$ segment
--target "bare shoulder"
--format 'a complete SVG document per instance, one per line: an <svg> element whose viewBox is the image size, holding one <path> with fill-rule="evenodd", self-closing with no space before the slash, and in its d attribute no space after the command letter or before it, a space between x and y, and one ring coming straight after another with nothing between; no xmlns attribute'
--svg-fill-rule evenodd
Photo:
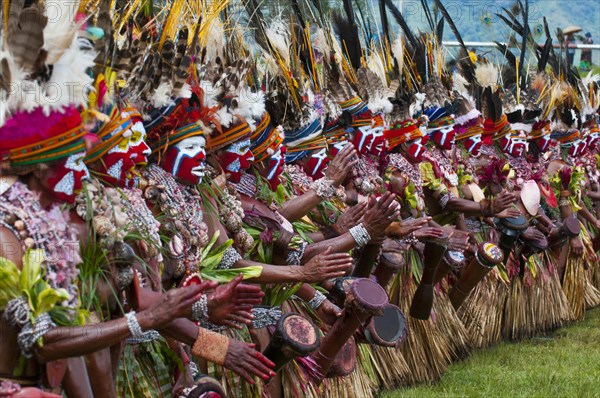
<svg viewBox="0 0 600 398"><path fill-rule="evenodd" d="M0 257L4 257L13 262L19 267L21 266L23 254L21 243L11 230L5 227L0 227Z"/></svg>

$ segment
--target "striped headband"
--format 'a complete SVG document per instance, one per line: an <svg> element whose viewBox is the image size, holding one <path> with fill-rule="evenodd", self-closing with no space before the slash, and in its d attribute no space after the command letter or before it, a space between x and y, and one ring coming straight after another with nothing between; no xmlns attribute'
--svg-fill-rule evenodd
<svg viewBox="0 0 600 398"><path fill-rule="evenodd" d="M455 130L456 128L457 134L455 140L458 141L472 137L483 133L483 129L482 124L483 121L481 117L476 117L478 118L473 119L465 124L461 125L455 125Z"/></svg>
<svg viewBox="0 0 600 398"><path fill-rule="evenodd" d="M248 123L241 118L242 117L236 116L241 122L227 129L224 129L222 133L218 133L217 131L215 135L209 137L206 148L208 152L213 152L250 136L251 134L251 129Z"/></svg>
<svg viewBox="0 0 600 398"><path fill-rule="evenodd" d="M107 152L121 141L124 133L128 130L133 123L132 118L136 117L141 118L141 116L137 110L131 107L125 108L122 112L116 107L114 107L111 112L110 121L103 126L96 135L100 140L93 148L89 150L84 161L85 163L89 164L98 160Z"/></svg>
<svg viewBox="0 0 600 398"><path fill-rule="evenodd" d="M368 107L366 103L358 96L350 99L346 101L340 102L339 104L342 110L348 112L354 116L359 115L367 111L368 111Z"/></svg>
<svg viewBox="0 0 600 398"><path fill-rule="evenodd" d="M419 128L418 122L413 119L408 119L399 123L393 124L390 129L384 130L384 136L388 143L388 147L390 150L395 147L423 136L422 132Z"/></svg>
<svg viewBox="0 0 600 398"><path fill-rule="evenodd" d="M12 166L27 166L42 163L48 163L85 151L85 143L84 138L86 132L82 124L81 116L75 107L71 107L62 112L53 112L48 116L44 115L40 107L30 113L24 112L13 116L0 130L0 151L2 160L10 161ZM25 127L23 123L29 124Z"/></svg>
<svg viewBox="0 0 600 398"><path fill-rule="evenodd" d="M251 137L251 146L250 148L255 158L254 163L258 163L266 159L271 154L275 152L283 143L283 137L279 134L277 130L271 123L271 119L269 114L266 111Z"/></svg>

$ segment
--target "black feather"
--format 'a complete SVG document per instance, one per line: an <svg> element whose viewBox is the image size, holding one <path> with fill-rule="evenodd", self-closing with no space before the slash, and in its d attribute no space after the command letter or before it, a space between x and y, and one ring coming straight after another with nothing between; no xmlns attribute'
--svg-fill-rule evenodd
<svg viewBox="0 0 600 398"><path fill-rule="evenodd" d="M516 58L508 48L507 46L503 44L498 42L494 42L499 51L504 55L508 62L511 68L515 68L516 64Z"/></svg>
<svg viewBox="0 0 600 398"><path fill-rule="evenodd" d="M386 5L391 12L393 17L400 26L406 38L410 44L415 50L420 47L418 42L415 36L409 27L398 8L393 4L392 0L385 0Z"/></svg>
<svg viewBox="0 0 600 398"><path fill-rule="evenodd" d="M351 17L353 19L345 18L337 13L333 13L333 23L337 34L340 38L342 43L342 49L347 55L354 69L358 69L360 66L360 61L362 54L362 49L361 47L357 28L354 22L352 9L350 5L350 10L346 7L346 15ZM351 1L349 0L344 0L345 5Z"/></svg>
<svg viewBox="0 0 600 398"><path fill-rule="evenodd" d="M438 44L439 45L443 44L442 43L443 36L444 30L444 18L440 18L440 19L438 22L436 29L436 36Z"/></svg>
<svg viewBox="0 0 600 398"><path fill-rule="evenodd" d="M527 41L529 33L528 17L529 11L529 5L528 0L525 0L525 4L523 8L523 6L519 0L519 4L521 8L522 12L523 20L523 32L521 52L519 61L519 65L517 73L520 80L521 88L524 91L526 87L526 78L523 74L524 64L527 46Z"/></svg>
<svg viewBox="0 0 600 398"><path fill-rule="evenodd" d="M431 31L435 31L435 26L431 11L428 4L427 0L421 0L421 4L423 8Z"/></svg>
<svg viewBox="0 0 600 398"><path fill-rule="evenodd" d="M507 26L517 33L517 34L522 35L523 29L523 27L513 21L508 20L504 15L498 13L494 14L501 19Z"/></svg>
<svg viewBox="0 0 600 398"><path fill-rule="evenodd" d="M544 71L548 62L550 51L552 48L552 38L547 39L547 40L538 57L538 71Z"/></svg>
<svg viewBox="0 0 600 398"><path fill-rule="evenodd" d="M391 46L391 37L389 31L389 23L385 6L385 0L379 0L379 8L380 16L384 38L386 41L388 46Z"/></svg>
<svg viewBox="0 0 600 398"><path fill-rule="evenodd" d="M465 44L459 31L447 10L440 0L435 0L435 3L438 9L442 14L444 18L448 24L456 39L460 45L461 51L459 51L460 56L459 63L463 75L467 81L472 82L475 80L475 73L474 66L469 55L469 51ZM442 35L439 35L439 40L442 41Z"/></svg>

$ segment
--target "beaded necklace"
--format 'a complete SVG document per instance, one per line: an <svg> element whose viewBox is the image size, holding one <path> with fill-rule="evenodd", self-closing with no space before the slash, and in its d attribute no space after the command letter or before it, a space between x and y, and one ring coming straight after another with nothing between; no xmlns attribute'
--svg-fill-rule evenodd
<svg viewBox="0 0 600 398"><path fill-rule="evenodd" d="M378 162L372 157L368 155L361 155L359 161L353 169L353 174L354 178L353 181L354 185L359 192L364 195L369 195L374 192L380 190L383 185L383 180L380 175L379 172Z"/></svg>
<svg viewBox="0 0 600 398"><path fill-rule="evenodd" d="M190 186L184 186L178 183L173 176L157 165L153 164L144 169L143 175L148 181L148 186L144 191L144 196L149 203L158 205L166 220L162 225L172 237L169 248L177 263L175 275L178 279L185 273L189 274L196 271L200 261L203 249L209 242L207 225L203 221L201 196L195 188Z"/></svg>
<svg viewBox="0 0 600 398"><path fill-rule="evenodd" d="M160 224L155 218L153 214L144 201L142 189L136 188L127 188L123 192L127 199L122 201L130 222L128 226L128 230L133 230L138 231L146 242L150 243L147 248L147 254L148 259L160 256L160 252L161 242L159 232Z"/></svg>
<svg viewBox="0 0 600 398"><path fill-rule="evenodd" d="M313 180L310 176L308 176L300 166L295 164L289 164L285 166L285 173L291 181L296 190L297 190L301 193L307 192L311 187Z"/></svg>
<svg viewBox="0 0 600 398"><path fill-rule="evenodd" d="M398 154L389 154L389 160L388 165L392 168L394 168L398 171L406 175L410 181L414 183L415 190L419 197L419 198L424 199L422 176L420 169L418 165L414 165L407 161L402 155Z"/></svg>
<svg viewBox="0 0 600 398"><path fill-rule="evenodd" d="M456 187L458 186L458 176L454 169L454 166L444 153L436 147L433 147L424 153L423 158L427 160L432 163L437 164L440 169L443 173L445 178L450 184L451 186Z"/></svg>
<svg viewBox="0 0 600 398"><path fill-rule="evenodd" d="M36 194L20 181L16 181L0 198L0 224L10 230L20 241L23 249L42 249L44 256L43 266L45 269L44 278L53 289L65 288L70 294L67 306L74 309L78 306L78 291L76 281L79 272L77 267L81 262L79 247L79 240L75 228L70 226L68 214L62 212L58 204L52 204L48 210L43 209Z"/></svg>

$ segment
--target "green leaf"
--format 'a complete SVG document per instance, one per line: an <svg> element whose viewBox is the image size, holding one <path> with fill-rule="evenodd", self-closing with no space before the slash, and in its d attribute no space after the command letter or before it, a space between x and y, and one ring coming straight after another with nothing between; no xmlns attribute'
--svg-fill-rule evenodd
<svg viewBox="0 0 600 398"><path fill-rule="evenodd" d="M247 279L256 278L260 276L263 268L260 266L252 266L250 267L237 268L227 269L216 269L208 270L204 269L201 271L201 275L203 278L221 283L225 283L230 281L239 275L240 273L243 274L243 279Z"/></svg>
<svg viewBox="0 0 600 398"><path fill-rule="evenodd" d="M40 248L35 250L27 250L24 256L23 261L23 265L20 276L19 285L22 290L27 290L31 289L34 285L41 277L41 265L43 261L43 252Z"/></svg>

